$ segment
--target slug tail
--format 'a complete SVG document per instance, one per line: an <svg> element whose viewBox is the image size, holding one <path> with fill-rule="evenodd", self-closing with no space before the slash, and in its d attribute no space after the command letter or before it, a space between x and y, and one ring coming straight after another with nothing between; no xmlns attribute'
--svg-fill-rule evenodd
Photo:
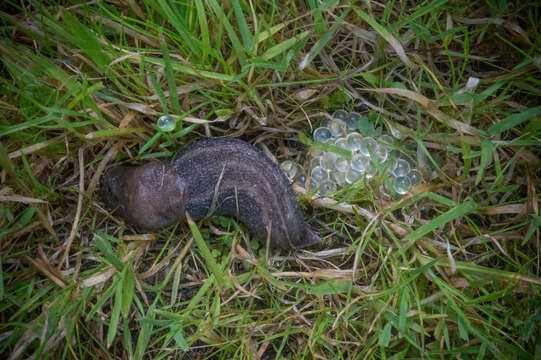
<svg viewBox="0 0 541 360"><path fill-rule="evenodd" d="M313 245L318 244L322 242L322 240L311 228L308 224L304 224L305 230L305 234L303 243L298 247L300 248L304 248L309 247Z"/></svg>

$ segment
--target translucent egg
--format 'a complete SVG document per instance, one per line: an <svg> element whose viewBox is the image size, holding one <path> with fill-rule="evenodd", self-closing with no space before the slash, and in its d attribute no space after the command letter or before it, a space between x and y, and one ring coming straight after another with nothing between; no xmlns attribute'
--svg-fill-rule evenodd
<svg viewBox="0 0 541 360"><path fill-rule="evenodd" d="M355 182L361 175L361 173L351 168L346 172L345 177L345 179L348 184L351 184Z"/></svg>
<svg viewBox="0 0 541 360"><path fill-rule="evenodd" d="M350 166L350 161L344 157L338 156L335 161L334 168L336 172L340 172L345 173L348 169Z"/></svg>
<svg viewBox="0 0 541 360"><path fill-rule="evenodd" d="M344 132L345 123L344 123L340 120L335 120L329 122L328 127L330 130L333 137L335 137L342 136Z"/></svg>
<svg viewBox="0 0 541 360"><path fill-rule="evenodd" d="M352 151L360 150L363 141L363 137L358 133L357 132L353 132L346 137L347 144L347 148Z"/></svg>
<svg viewBox="0 0 541 360"><path fill-rule="evenodd" d="M327 151L328 152L324 152L323 157L322 155L321 165L324 169L329 170L333 170L335 165L336 159L339 156L334 153Z"/></svg>
<svg viewBox="0 0 541 360"><path fill-rule="evenodd" d="M311 180L314 182L321 183L324 181L329 179L329 172L325 169L320 166L317 166L311 169Z"/></svg>
<svg viewBox="0 0 541 360"><path fill-rule="evenodd" d="M325 127L319 127L314 130L313 135L313 139L318 142L327 142L332 136L331 130L329 128Z"/></svg>
<svg viewBox="0 0 541 360"><path fill-rule="evenodd" d="M346 181L346 172L343 172L335 171L331 173L331 177L334 182L339 186L345 186L349 184Z"/></svg>
<svg viewBox="0 0 541 360"><path fill-rule="evenodd" d="M386 147L380 144L377 144L375 150L374 148L373 153L374 155L376 160L381 163L385 162L387 160L389 152L389 149Z"/></svg>
<svg viewBox="0 0 541 360"><path fill-rule="evenodd" d="M407 177L410 181L411 185L416 185L422 182L422 177L419 171L415 169L413 169L408 173Z"/></svg>
<svg viewBox="0 0 541 360"><path fill-rule="evenodd" d="M315 147L311 147L309 153L312 158L321 157L323 155L324 151L316 148Z"/></svg>
<svg viewBox="0 0 541 360"><path fill-rule="evenodd" d="M348 146L346 138L341 137L336 140L335 141L333 145L344 149L348 149Z"/></svg>
<svg viewBox="0 0 541 360"><path fill-rule="evenodd" d="M410 171L410 165L408 161L404 159L400 158L396 160L395 165L392 171L395 176L398 177L403 177L407 175Z"/></svg>
<svg viewBox="0 0 541 360"><path fill-rule="evenodd" d="M322 156L315 156L317 157L313 157L310 163L312 169L313 168L317 166L321 166L322 162Z"/></svg>
<svg viewBox="0 0 541 360"><path fill-rule="evenodd" d="M346 116L345 121L346 124L349 129L357 129L358 127L358 121L361 117L361 114L360 114L356 112L351 112L353 113L350 113Z"/></svg>
<svg viewBox="0 0 541 360"><path fill-rule="evenodd" d="M396 166L397 161L400 160L400 157L395 150L389 153L389 154L387 162L383 165L386 167L386 171L391 175L392 175L394 170Z"/></svg>
<svg viewBox="0 0 541 360"><path fill-rule="evenodd" d="M377 169L373 164L369 162L368 165L365 170L365 178L368 179L372 178L373 177L377 174Z"/></svg>
<svg viewBox="0 0 541 360"><path fill-rule="evenodd" d="M350 164L351 169L355 171L360 173L364 173L370 164L370 160L366 157L361 154L357 154L352 157Z"/></svg>
<svg viewBox="0 0 541 360"><path fill-rule="evenodd" d="M371 137L367 137L362 140L362 141L360 149L361 154L362 154L367 157L371 157L370 152L374 153L376 149L377 144L375 140Z"/></svg>
<svg viewBox="0 0 541 360"><path fill-rule="evenodd" d="M378 140L379 142L385 145L389 145L389 146L394 144L394 140L391 136L387 135L383 135L378 138Z"/></svg>
<svg viewBox="0 0 541 360"><path fill-rule="evenodd" d="M330 180L326 180L326 181L321 182L318 187L318 193L321 195L326 195L335 192L337 189L337 184Z"/></svg>
<svg viewBox="0 0 541 360"><path fill-rule="evenodd" d="M348 116L348 112L344 110L336 110L332 115L333 118L336 119L343 121L345 121L347 116Z"/></svg>
<svg viewBox="0 0 541 360"><path fill-rule="evenodd" d="M298 176L297 176L294 183L303 187L305 187L306 183L306 175L302 174Z"/></svg>
<svg viewBox="0 0 541 360"><path fill-rule="evenodd" d="M157 121L157 125L160 130L165 132L169 132L175 129L176 125L176 121L174 117L170 115L164 115L159 117Z"/></svg>
<svg viewBox="0 0 541 360"><path fill-rule="evenodd" d="M299 169L298 165L288 159L280 164L281 169L289 180L292 181L295 177L299 171Z"/></svg>
<svg viewBox="0 0 541 360"><path fill-rule="evenodd" d="M319 187L320 186L320 182L316 181L313 179L311 179L310 182L310 190L312 191L316 191Z"/></svg>
<svg viewBox="0 0 541 360"><path fill-rule="evenodd" d="M400 176L395 178L394 190L399 194L402 195L406 194L411 186L411 182L409 178L405 176Z"/></svg>

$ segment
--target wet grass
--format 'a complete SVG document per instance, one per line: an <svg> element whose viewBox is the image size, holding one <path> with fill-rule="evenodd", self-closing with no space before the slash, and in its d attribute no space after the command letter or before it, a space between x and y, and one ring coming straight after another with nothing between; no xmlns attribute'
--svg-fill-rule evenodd
<svg viewBox="0 0 541 360"><path fill-rule="evenodd" d="M1 30L0 47L0 352L3 358L213 359L262 358L376 359L395 358L528 359L541 356L540 191L541 139L540 38L541 9L532 2L386 2L354 5L336 1L143 1L113 2L4 1L0 7ZM140 163L170 156L188 144L205 137L239 137L257 145L280 161L288 159L307 165L311 133L328 114L341 107L367 116L366 130L402 134L396 146L418 161L426 181L401 199L387 196L383 190L384 178L351 186L327 198L318 198L309 189L295 188L309 223L325 241L319 246L293 253L267 248L232 219L219 217L196 224L179 224L155 233L140 233L106 210L98 196L99 179L106 168L122 162ZM164 133L154 124L161 114L178 116L176 130Z"/></svg>

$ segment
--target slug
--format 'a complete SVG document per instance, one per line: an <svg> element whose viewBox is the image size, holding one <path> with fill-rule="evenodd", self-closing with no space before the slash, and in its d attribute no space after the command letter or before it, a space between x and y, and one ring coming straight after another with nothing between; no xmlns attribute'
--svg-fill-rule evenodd
<svg viewBox="0 0 541 360"><path fill-rule="evenodd" d="M100 183L100 190L102 197L108 208L116 208L119 215L135 226L150 230L155 230L180 221L186 221L186 213L196 221L215 215L231 216L236 218L264 242L270 234L270 242L272 246L285 249L293 249L307 247L322 241L319 237L305 222L300 207L287 179L278 166L259 150L246 142L235 139L215 139L199 141L187 147L171 160L160 162L152 162L138 167L132 166L117 166L106 172Z"/></svg>

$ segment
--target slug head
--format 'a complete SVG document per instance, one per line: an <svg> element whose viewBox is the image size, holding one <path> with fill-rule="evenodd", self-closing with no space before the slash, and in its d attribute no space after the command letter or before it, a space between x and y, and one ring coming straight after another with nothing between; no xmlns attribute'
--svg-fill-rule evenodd
<svg viewBox="0 0 541 360"><path fill-rule="evenodd" d="M138 227L150 230L158 229L184 219L185 215L185 191L186 187L182 179L172 171L172 167L160 162L153 162L139 167L125 166L120 166L110 169L101 180L100 189L101 195L107 207L111 209L116 208L119 215Z"/></svg>
<svg viewBox="0 0 541 360"><path fill-rule="evenodd" d="M104 174L100 180L100 195L107 208L112 209L118 208L116 212L122 216L124 209L123 191L126 178L130 176L135 168L130 166L118 166L111 169Z"/></svg>

